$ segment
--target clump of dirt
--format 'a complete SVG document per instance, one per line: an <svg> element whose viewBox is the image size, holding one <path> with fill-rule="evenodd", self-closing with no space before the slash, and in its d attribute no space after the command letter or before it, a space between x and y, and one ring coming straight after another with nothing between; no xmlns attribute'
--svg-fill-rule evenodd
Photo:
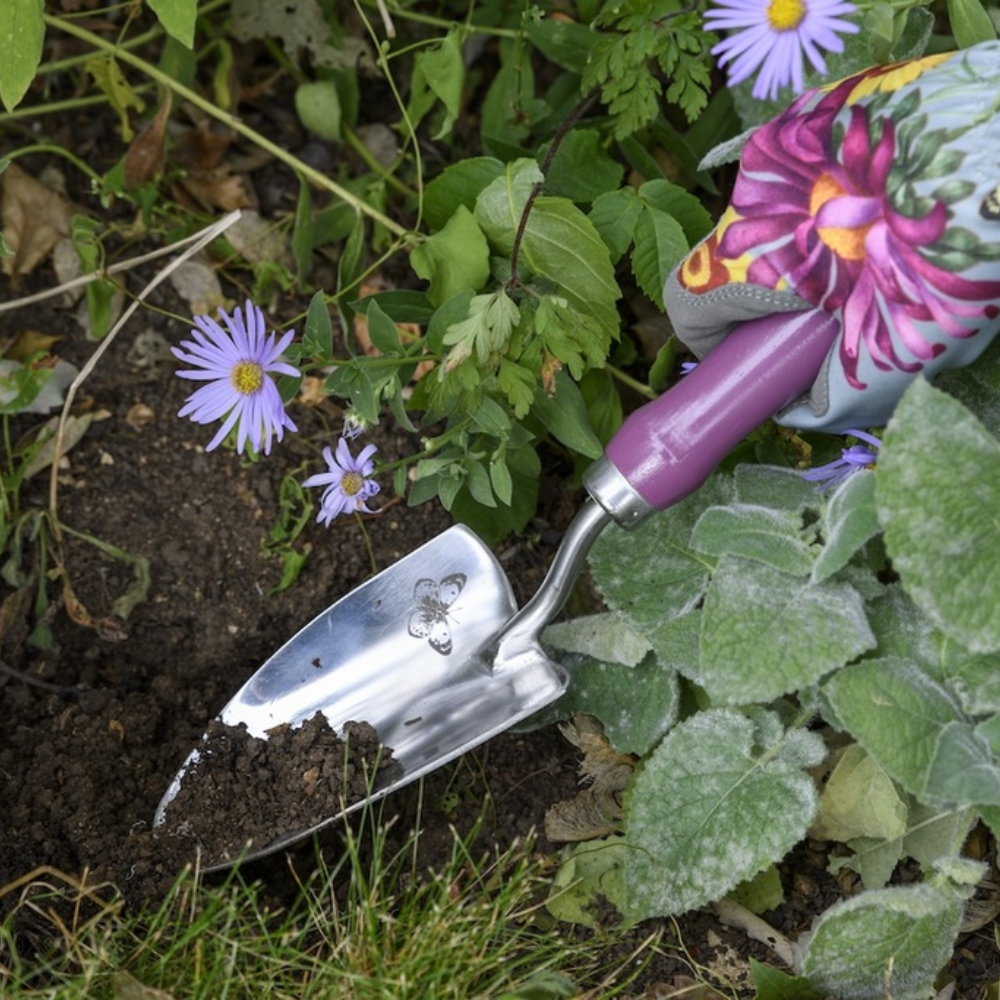
<svg viewBox="0 0 1000 1000"><path fill-rule="evenodd" d="M252 736L243 724L232 726L213 720L165 813L165 823L154 832L157 839L181 835L197 844L206 868L227 863L249 850L257 851L319 825L340 813L345 806L364 800L378 774L393 766L392 751L382 746L374 726L364 722L347 722L343 740L330 726L323 714L319 712L300 726L283 725L269 731L266 739Z"/></svg>

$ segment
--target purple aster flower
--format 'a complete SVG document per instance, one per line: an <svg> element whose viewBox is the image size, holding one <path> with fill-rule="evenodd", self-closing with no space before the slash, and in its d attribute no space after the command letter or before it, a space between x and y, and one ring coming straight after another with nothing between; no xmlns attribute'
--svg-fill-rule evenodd
<svg viewBox="0 0 1000 1000"><path fill-rule="evenodd" d="M681 363L680 368L680 375L688 375L698 367L699 362L686 361Z"/></svg>
<svg viewBox="0 0 1000 1000"><path fill-rule="evenodd" d="M328 525L338 516L358 511L375 514L365 503L380 491L380 485L371 478L374 472L373 456L378 448L373 444L366 445L356 458L352 455L346 438L341 437L337 445L336 456L329 446L324 448L323 455L329 471L311 476L302 483L304 487L326 486L321 501L321 507L317 520Z"/></svg>
<svg viewBox="0 0 1000 1000"><path fill-rule="evenodd" d="M757 99L776 98L780 87L791 84L797 92L803 89L803 51L816 71L825 75L827 71L821 50L842 53L844 46L839 34L857 34L859 26L842 18L857 12L855 5L847 0L714 0L715 6L705 13L704 22L706 29L733 32L711 50L722 66L732 62L729 72L729 86L735 86L759 70L752 92Z"/></svg>
<svg viewBox="0 0 1000 1000"><path fill-rule="evenodd" d="M222 426L205 450L215 449L238 422L237 451L242 453L248 439L255 452L270 453L272 433L280 442L286 428L296 432L296 426L287 414L272 375L281 374L297 377L301 374L295 367L278 359L294 337L294 331L288 331L279 340L274 332L267 336L262 310L247 300L245 317L239 307L232 316L220 309L219 314L224 321L226 329L207 316L194 317L193 340L183 341L171 351L181 361L194 366L197 370L176 371L179 377L208 383L191 394L178 414L202 424L225 418Z"/></svg>
<svg viewBox="0 0 1000 1000"><path fill-rule="evenodd" d="M875 436L859 430L849 430L845 433L868 444L858 443L842 450L841 458L835 461L802 473L804 480L818 483L817 490L821 491L838 485L863 468L870 468L875 464L881 441Z"/></svg>

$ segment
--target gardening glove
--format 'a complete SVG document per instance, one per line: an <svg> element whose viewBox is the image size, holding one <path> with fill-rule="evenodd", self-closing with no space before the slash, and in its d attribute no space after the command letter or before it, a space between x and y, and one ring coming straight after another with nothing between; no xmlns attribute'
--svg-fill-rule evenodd
<svg viewBox="0 0 1000 1000"><path fill-rule="evenodd" d="M781 115L754 131L744 147L730 205L714 230L667 278L664 295L667 312L680 340L701 358L737 323L772 313L818 308L836 315L842 330L808 396L779 413L779 424L840 434L849 428L883 426L916 372L930 377L945 369L965 366L981 354L1000 326L1000 42L869 70L802 95Z"/></svg>

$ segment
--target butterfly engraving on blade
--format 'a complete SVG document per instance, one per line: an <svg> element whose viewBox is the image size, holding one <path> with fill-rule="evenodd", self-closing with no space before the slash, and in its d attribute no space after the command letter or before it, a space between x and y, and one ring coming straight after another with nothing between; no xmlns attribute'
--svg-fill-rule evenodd
<svg viewBox="0 0 1000 1000"><path fill-rule="evenodd" d="M426 638L433 649L444 656L452 653L453 645L449 621L449 610L464 588L467 578L465 574L455 573L445 577L439 582L426 578L419 579L414 588L414 599L418 606L410 615L408 623L408 633L415 638Z"/></svg>

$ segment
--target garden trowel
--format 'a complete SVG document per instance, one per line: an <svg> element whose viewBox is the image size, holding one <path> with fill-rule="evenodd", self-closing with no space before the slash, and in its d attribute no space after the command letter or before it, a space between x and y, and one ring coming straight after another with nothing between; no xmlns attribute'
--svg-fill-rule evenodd
<svg viewBox="0 0 1000 1000"><path fill-rule="evenodd" d="M698 488L728 451L760 424L800 398L812 385L841 328L828 312L808 310L759 318L742 324L673 388L629 417L584 479L590 498L571 523L538 593L519 611L506 576L490 549L463 525L450 528L336 602L289 640L249 679L218 716L225 725L245 725L251 736L263 738L279 726L300 724L320 711L336 731L350 721L371 723L396 764L376 780L368 795L337 813L343 816L429 773L545 707L561 695L569 681L565 669L545 656L538 637L563 606L594 539L611 522L628 529ZM337 819L333 814L320 823L248 845L240 859L269 855ZM202 751L194 749L159 804L155 824L178 821L170 806L183 782L198 780L197 770L189 772ZM276 816L274 830L285 829Z"/></svg>

